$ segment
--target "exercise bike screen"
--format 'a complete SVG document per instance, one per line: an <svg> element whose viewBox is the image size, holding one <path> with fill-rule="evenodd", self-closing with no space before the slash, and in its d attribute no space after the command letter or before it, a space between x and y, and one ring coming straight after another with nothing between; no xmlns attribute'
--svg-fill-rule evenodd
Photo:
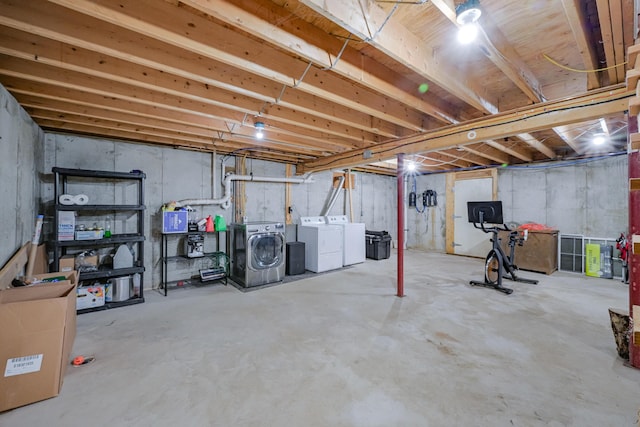
<svg viewBox="0 0 640 427"><path fill-rule="evenodd" d="M503 224L502 203L501 201L474 201L470 202L467 202L468 218L468 222L473 223Z"/></svg>

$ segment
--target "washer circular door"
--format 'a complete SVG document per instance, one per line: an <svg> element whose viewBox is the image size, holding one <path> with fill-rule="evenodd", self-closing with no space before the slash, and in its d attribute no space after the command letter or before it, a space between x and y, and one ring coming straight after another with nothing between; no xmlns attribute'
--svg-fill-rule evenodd
<svg viewBox="0 0 640 427"><path fill-rule="evenodd" d="M284 261L283 257L284 239L282 234L278 233L258 233L250 236L248 240L249 260L250 258L249 267L253 270L262 270L272 268L281 265Z"/></svg>

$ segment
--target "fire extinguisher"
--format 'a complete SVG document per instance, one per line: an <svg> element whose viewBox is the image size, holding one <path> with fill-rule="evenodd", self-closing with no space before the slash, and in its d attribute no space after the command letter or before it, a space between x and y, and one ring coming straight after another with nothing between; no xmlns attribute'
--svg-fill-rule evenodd
<svg viewBox="0 0 640 427"><path fill-rule="evenodd" d="M622 262L622 279L623 283L629 283L629 273L628 262L629 254L631 247L631 243L629 238L622 232L620 236L616 241L616 249L620 251L620 258Z"/></svg>

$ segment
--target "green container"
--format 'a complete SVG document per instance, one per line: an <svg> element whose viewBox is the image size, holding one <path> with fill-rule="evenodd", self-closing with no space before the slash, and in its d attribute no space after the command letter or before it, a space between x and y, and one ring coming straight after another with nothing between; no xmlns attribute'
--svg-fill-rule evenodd
<svg viewBox="0 0 640 427"><path fill-rule="evenodd" d="M225 231L227 230L226 223L224 217L220 216L221 215L216 215L214 222L214 226L216 231Z"/></svg>

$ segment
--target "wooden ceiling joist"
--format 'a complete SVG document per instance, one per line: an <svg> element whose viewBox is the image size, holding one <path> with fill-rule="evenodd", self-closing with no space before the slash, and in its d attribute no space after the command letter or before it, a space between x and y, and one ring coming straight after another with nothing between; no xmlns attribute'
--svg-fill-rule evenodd
<svg viewBox="0 0 640 427"><path fill-rule="evenodd" d="M170 5L163 2L148 2L137 0L121 0L117 5L107 1L69 0L51 0L51 2L72 8L93 17L161 41L168 44L187 50L275 81L287 87L292 87L356 110L364 111L371 115L393 122L416 131L423 129L423 119L419 113L389 98L384 99L369 93L365 90L355 91L353 86L314 67L307 71L307 63L292 58L266 45L256 46L255 42L239 34L232 40L228 40L220 47L214 47L207 41L220 39L220 33L226 30L204 18L200 18L177 11L170 12L166 10ZM182 33L165 30L167 17L176 23L185 22L180 26L185 29ZM188 32L191 27L199 28L198 38ZM226 2L212 7L224 7Z"/></svg>
<svg viewBox="0 0 640 427"><path fill-rule="evenodd" d="M436 47L430 45L430 40L421 39L400 24L391 19L387 19L388 13L369 0L365 0L367 4L367 8L362 8L358 0L301 0L301 2L370 44L427 79L436 83L462 100L482 111L497 113L497 100L493 99L474 83L465 78L454 64L447 64L445 58L439 58L442 67L435 67L430 56ZM370 39L369 28L383 29L376 33L375 37ZM462 86L459 82L466 82Z"/></svg>
<svg viewBox="0 0 640 427"><path fill-rule="evenodd" d="M554 159L556 156L553 150L546 146L532 135L528 133L520 133L516 136L536 150L542 153L550 159Z"/></svg>
<svg viewBox="0 0 640 427"><path fill-rule="evenodd" d="M625 78L624 51L634 47L634 0L564 0L533 5L527 17L517 10L518 0L481 0L480 37L464 47L455 45L457 0L391 4L374 0L51 0L0 0L0 82L45 129L210 151L229 152L240 150L249 157L300 163L298 170L319 170L337 166L385 174L394 169L394 162L368 163L395 157L399 152L422 156L424 172L560 159L575 152L582 156L595 155L584 141L602 116L612 125L624 121L623 94L619 87L596 88ZM265 140L255 139L255 122L265 124ZM633 84L637 76L630 73L627 80Z"/></svg>
<svg viewBox="0 0 640 427"><path fill-rule="evenodd" d="M289 12L280 6L273 4L266 6L258 2L245 2L245 7L251 6L255 8L250 12L235 5L227 2L212 4L206 1L196 0L186 0L185 3L221 21L264 39L276 46L299 55L322 68L328 69L346 78L354 80L363 86L403 103L418 111L422 112L446 123L450 123L453 117L451 113L432 103L423 100L413 94L398 89L398 85L382 79L370 71L376 65L358 53L350 52L349 46L344 44L344 40L339 40L320 31L315 27L297 18L293 27L300 33L316 41L316 45L302 37L278 27L270 26L264 17L257 16L258 13L268 13L270 21L288 22L292 17ZM392 81L397 82L401 76L393 76ZM330 46L330 51L318 45ZM343 49L342 55L339 60L337 56Z"/></svg>
<svg viewBox="0 0 640 427"><path fill-rule="evenodd" d="M486 145L502 151L507 154L526 162L529 162L533 160L533 157L527 152L520 148L512 147L506 145L493 140L485 141Z"/></svg>
<svg viewBox="0 0 640 427"><path fill-rule="evenodd" d="M595 54L590 47L585 26L585 22L581 8L581 4L580 0L561 0L565 13L575 41L577 45L584 64L584 70L595 70L599 68L598 63L595 57ZM596 71L587 73L587 80L588 90L594 89L600 87L600 82Z"/></svg>
<svg viewBox="0 0 640 427"><path fill-rule="evenodd" d="M480 33L480 38L478 42L486 56L529 98L532 102L541 102L546 100L542 93L541 86L534 74L507 40L503 33L490 17L485 14L482 14L479 27ZM456 19L455 5L453 1L437 0L432 2L454 25L458 26Z"/></svg>
<svg viewBox="0 0 640 427"><path fill-rule="evenodd" d="M253 117L258 115L260 104L247 99L245 105L248 109L243 112L240 106L237 111L227 111L224 101L210 97L186 93L182 94L176 93L159 92L152 88L138 87L116 81L106 80L101 77L95 77L72 71L61 71L48 65L0 56L0 74L11 76L88 92L153 105L173 106L177 111L198 111L205 112L214 109L217 114L248 126L253 126ZM262 112L262 117L279 122L302 126L349 140L356 144L366 140L373 142L376 138L373 134L323 119L306 115L300 115L281 106L276 106ZM251 120L245 124L245 114L251 114ZM164 89L160 87L155 89Z"/></svg>
<svg viewBox="0 0 640 427"><path fill-rule="evenodd" d="M636 94L622 86L614 90L603 90L590 92L581 96L559 101L542 103L532 107L498 114L485 118L428 132L415 136L377 145L367 150L373 155L369 160L380 161L391 158L401 153L410 154L468 144L470 139L478 141L508 137L520 133L527 133L575 122L586 121L606 115L621 112L627 110L629 99ZM299 168L301 173L354 166L366 162L363 158L364 150L353 150L348 152L302 163Z"/></svg>
<svg viewBox="0 0 640 427"><path fill-rule="evenodd" d="M490 160L492 164L494 162L500 164L509 163L509 156L505 153L501 151L490 146L485 145L473 144L469 144L465 145L462 145L461 148L474 154L485 158Z"/></svg>

